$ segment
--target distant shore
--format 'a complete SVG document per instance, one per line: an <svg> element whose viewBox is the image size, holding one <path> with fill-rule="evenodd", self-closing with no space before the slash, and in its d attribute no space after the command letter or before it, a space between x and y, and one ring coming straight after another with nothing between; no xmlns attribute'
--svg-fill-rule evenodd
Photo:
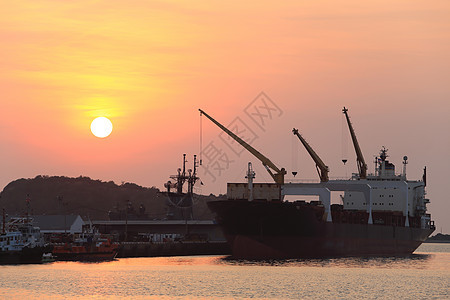
<svg viewBox="0 0 450 300"><path fill-rule="evenodd" d="M450 240L427 240L423 243L450 243Z"/></svg>
<svg viewBox="0 0 450 300"><path fill-rule="evenodd" d="M425 242L426 243L450 243L450 234L443 234L439 233L433 236L428 238Z"/></svg>

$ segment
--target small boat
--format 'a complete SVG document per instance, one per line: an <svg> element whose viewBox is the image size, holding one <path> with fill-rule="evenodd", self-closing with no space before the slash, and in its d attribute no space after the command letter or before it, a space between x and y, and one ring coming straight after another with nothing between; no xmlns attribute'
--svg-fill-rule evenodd
<svg viewBox="0 0 450 300"><path fill-rule="evenodd" d="M42 257L42 261L43 263L47 263L54 262L55 260L55 259L51 252L47 252L49 253L44 253Z"/></svg>
<svg viewBox="0 0 450 300"><path fill-rule="evenodd" d="M61 244L54 244L52 254L55 260L70 261L90 261L92 262L114 260L117 255L119 248L119 244L111 242L109 238L102 237L96 232L82 233L79 238L75 238L73 242Z"/></svg>
<svg viewBox="0 0 450 300"><path fill-rule="evenodd" d="M41 263L43 254L48 248L45 244L41 233L39 227L33 227L28 217L26 220L23 218L14 218L7 224L9 225L3 224L3 231L0 235L0 264L11 264L34 263Z"/></svg>

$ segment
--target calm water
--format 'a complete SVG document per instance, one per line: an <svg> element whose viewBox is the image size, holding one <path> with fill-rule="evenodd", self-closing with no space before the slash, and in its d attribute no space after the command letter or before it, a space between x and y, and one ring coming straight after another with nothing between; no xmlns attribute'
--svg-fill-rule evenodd
<svg viewBox="0 0 450 300"><path fill-rule="evenodd" d="M0 299L65 299L69 298L122 299L147 299L236 298L319 299L359 299L363 298L394 299L450 299L450 244L423 244L410 258L355 258L271 261L258 262L229 260L222 256L209 256L119 259L112 262L92 263L59 262L37 265L0 266Z"/></svg>

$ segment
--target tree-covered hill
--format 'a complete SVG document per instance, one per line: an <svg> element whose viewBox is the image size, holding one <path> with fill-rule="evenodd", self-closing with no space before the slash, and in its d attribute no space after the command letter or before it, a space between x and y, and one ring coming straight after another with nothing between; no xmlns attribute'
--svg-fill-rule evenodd
<svg viewBox="0 0 450 300"><path fill-rule="evenodd" d="M27 211L27 203L29 203L29 213L38 215L43 214L80 214L84 219L88 217L93 220L107 220L109 211L124 210L129 200L137 210L142 203L146 207L146 212L151 219L164 219L167 211L165 196L155 187L150 188L142 187L133 183L124 183L118 185L111 181L105 182L81 176L76 178L72 178L61 176L39 176L32 179L18 179L8 184L0 194L0 208L5 208L7 215L24 215ZM218 200L215 196L197 196L194 208L194 219L212 219L213 215L206 206L206 202L210 200Z"/></svg>

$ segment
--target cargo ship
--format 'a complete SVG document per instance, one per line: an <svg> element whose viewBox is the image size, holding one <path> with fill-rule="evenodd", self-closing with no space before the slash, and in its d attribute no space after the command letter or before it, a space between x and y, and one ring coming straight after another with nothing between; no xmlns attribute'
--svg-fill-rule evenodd
<svg viewBox="0 0 450 300"><path fill-rule="evenodd" d="M227 183L227 200L209 202L208 206L216 215L216 220L220 224L231 249L233 258L246 259L322 258L327 257L358 256L400 256L412 254L431 234L436 229L426 206L430 202L426 197L426 167L421 180L407 180L406 173L407 157L403 157L403 173L395 174L395 165L387 160L387 150L383 147L375 161L375 174L367 174L367 167L345 107L343 108L357 156L358 173L353 174L351 178L346 180L330 180L328 176L329 169L294 127L293 132L300 140L316 164L320 182L316 183L284 183L285 169L276 167L269 159L201 110L201 114L207 117L262 162L276 183L254 183L255 173L249 164L245 183ZM285 201L286 196L299 196L305 195L319 198L313 201ZM331 204L331 192L340 192L340 204Z"/></svg>

